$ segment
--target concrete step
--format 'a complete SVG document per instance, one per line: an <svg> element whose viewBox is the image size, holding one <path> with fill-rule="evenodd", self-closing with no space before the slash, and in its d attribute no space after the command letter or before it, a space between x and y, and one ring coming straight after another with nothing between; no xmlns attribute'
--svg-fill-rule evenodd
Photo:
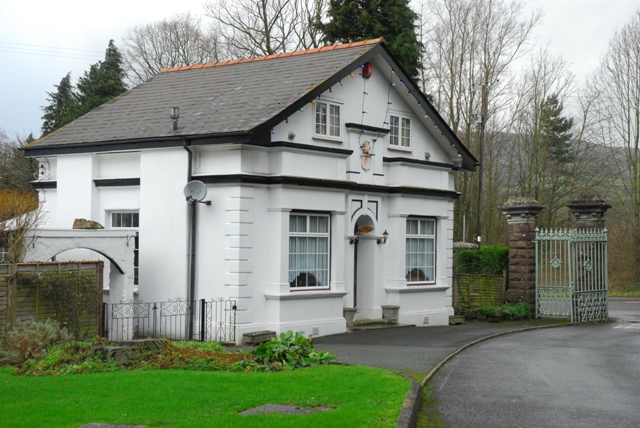
<svg viewBox="0 0 640 428"><path fill-rule="evenodd" d="M358 320L360 321L355 321L352 325L348 325L348 332L381 329L401 328L410 327L415 327L415 324L394 324L386 322L386 320Z"/></svg>

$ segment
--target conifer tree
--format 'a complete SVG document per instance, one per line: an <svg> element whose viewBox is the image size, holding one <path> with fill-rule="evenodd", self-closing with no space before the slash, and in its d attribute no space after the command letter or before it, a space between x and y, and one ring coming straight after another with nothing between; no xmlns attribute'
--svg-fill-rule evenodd
<svg viewBox="0 0 640 428"><path fill-rule="evenodd" d="M110 41L105 54L105 60L91 65L90 70L85 72L84 76L80 77L77 84L77 97L79 105L78 117L92 110L126 91L126 87L124 80L126 76L123 67L123 59L121 54L115 45L113 40Z"/></svg>
<svg viewBox="0 0 640 428"><path fill-rule="evenodd" d="M399 64L412 78L417 79L421 66L420 62L423 46L418 40L416 34L416 21L418 16L409 6L409 0L331 0L328 13L330 21L326 23L317 23L318 28L324 33L323 41L330 44L351 42L382 37Z"/></svg>
<svg viewBox="0 0 640 428"><path fill-rule="evenodd" d="M573 135L570 131L573 126L573 118L568 118L561 116L563 111L563 105L556 94L548 96L541 108L541 114L540 118L543 137L546 141L549 149L549 154L553 162L559 165L570 163L574 157L571 145L571 140Z"/></svg>
<svg viewBox="0 0 640 428"><path fill-rule="evenodd" d="M71 75L69 72L60 82L58 85L53 85L58 89L54 92L47 92L49 104L42 108L44 112L42 130L44 136L56 130L69 123L77 118L78 104L71 81Z"/></svg>

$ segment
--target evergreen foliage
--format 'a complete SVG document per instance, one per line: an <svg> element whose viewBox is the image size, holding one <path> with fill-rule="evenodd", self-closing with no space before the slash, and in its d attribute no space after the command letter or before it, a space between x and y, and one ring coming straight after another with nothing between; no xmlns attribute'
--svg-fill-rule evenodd
<svg viewBox="0 0 640 428"><path fill-rule="evenodd" d="M58 85L54 85L58 91L54 92L47 92L49 104L43 108L44 114L42 117L43 121L42 130L44 136L64 126L77 118L77 102L71 82L71 75L69 72L60 82Z"/></svg>
<svg viewBox="0 0 640 428"><path fill-rule="evenodd" d="M500 273L508 268L508 263L509 251L508 247L502 246L483 246L477 250L464 250L459 252L454 255L456 262L456 272L460 274L485 274L490 275Z"/></svg>
<svg viewBox="0 0 640 428"><path fill-rule="evenodd" d="M4 131L0 129L0 189L13 189L25 192L32 192L33 190L30 183L35 177L37 169L37 160L25 157L24 152L21 147L35 140L31 134L25 139L17 138L14 140L10 140Z"/></svg>
<svg viewBox="0 0 640 428"><path fill-rule="evenodd" d="M559 100L557 95L553 94L547 98L542 106L540 118L543 137L547 142L551 159L558 164L564 164L572 162L575 157L572 149L571 140L573 135L570 131L573 126L573 118L568 118L561 116L563 111L563 103Z"/></svg>
<svg viewBox="0 0 640 428"><path fill-rule="evenodd" d="M77 84L78 117L96 108L126 91L126 86L124 82L126 75L123 69L123 61L122 56L115 45L111 39L105 54L105 60L91 65L90 70L85 72L84 76L80 77Z"/></svg>
<svg viewBox="0 0 640 428"><path fill-rule="evenodd" d="M382 37L399 64L412 78L417 79L421 65L421 55L424 47L415 34L417 15L409 6L409 0L331 0L328 14L330 21L326 23L317 23L318 28L324 33L323 41L330 44L337 43L345 43Z"/></svg>
<svg viewBox="0 0 640 428"><path fill-rule="evenodd" d="M126 91L126 86L124 82L126 75L123 68L123 57L111 39L105 53L105 60L92 65L84 75L78 79L77 90L72 87L70 72L66 75L56 87L58 91L48 93L49 104L42 108L44 112L42 130L44 136L58 129Z"/></svg>

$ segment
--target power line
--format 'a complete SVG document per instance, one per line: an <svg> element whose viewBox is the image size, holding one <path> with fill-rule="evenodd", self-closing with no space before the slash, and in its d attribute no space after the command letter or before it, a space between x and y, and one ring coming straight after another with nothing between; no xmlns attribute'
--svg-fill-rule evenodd
<svg viewBox="0 0 640 428"><path fill-rule="evenodd" d="M55 57L72 59L93 60L99 60L102 58L95 54L102 54L98 51L58 47L39 45L35 45L0 41L0 52L24 54L30 55Z"/></svg>

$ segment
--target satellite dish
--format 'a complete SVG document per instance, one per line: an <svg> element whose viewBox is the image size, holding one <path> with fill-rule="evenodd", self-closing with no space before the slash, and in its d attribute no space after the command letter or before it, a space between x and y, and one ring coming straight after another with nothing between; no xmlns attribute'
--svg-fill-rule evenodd
<svg viewBox="0 0 640 428"><path fill-rule="evenodd" d="M202 201L206 197L207 191L206 185L202 182L197 180L193 180L188 183L184 188L184 194L187 200L191 200Z"/></svg>

